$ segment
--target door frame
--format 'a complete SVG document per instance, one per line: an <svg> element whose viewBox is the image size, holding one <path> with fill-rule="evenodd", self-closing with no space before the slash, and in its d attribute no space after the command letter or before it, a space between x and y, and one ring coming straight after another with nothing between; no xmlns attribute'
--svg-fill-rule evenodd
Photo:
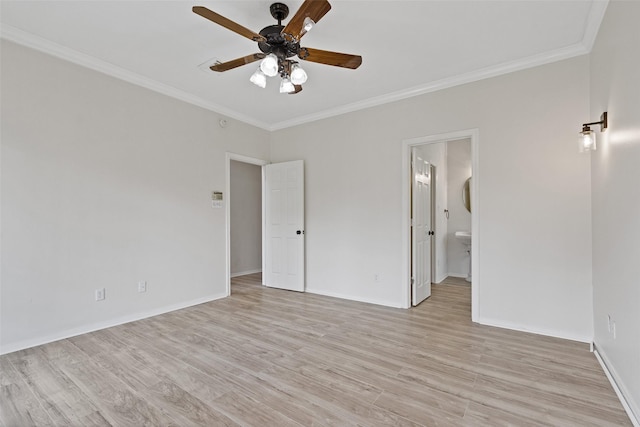
<svg viewBox="0 0 640 427"><path fill-rule="evenodd" d="M471 204L473 208L471 215L471 225L473 236L471 254L472 265L471 270L472 277L471 290L471 318L473 322L478 322L479 318L480 263L479 252L480 237L479 232L479 158L478 152L479 144L479 129L475 128L402 140L402 146L401 212L402 272L402 283L406 285L402 286L402 300L405 304L404 308L411 308L411 226L410 189L408 184L411 183L411 148L415 146L436 143L458 140L467 138L471 140L472 183L471 192Z"/></svg>
<svg viewBox="0 0 640 427"><path fill-rule="evenodd" d="M264 271L265 263L265 259L264 255L265 249L265 229L264 225L265 217L265 177L264 166L270 163L269 161L262 159L251 157L230 152L226 152L225 155L225 195L226 193L225 209L226 259L225 273L226 293L227 297L231 295L231 253L230 246L231 208L230 204L231 196L231 162L232 160L261 166L261 199L262 208L261 206L262 238L262 271Z"/></svg>

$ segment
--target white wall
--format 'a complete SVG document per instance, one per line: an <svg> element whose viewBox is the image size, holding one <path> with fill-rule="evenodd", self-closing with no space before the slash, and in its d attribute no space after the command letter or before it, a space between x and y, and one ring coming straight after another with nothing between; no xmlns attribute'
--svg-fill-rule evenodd
<svg viewBox="0 0 640 427"><path fill-rule="evenodd" d="M2 42L1 74L2 140L2 244L0 352L5 352L205 300L221 297L226 294L225 271L225 210L211 208L211 191L225 189L225 150L261 158L269 158L268 132L230 120L227 128L219 128L216 114L6 41ZM106 300L94 302L94 289L105 287ZM147 280L148 292L137 293L137 281Z"/></svg>
<svg viewBox="0 0 640 427"><path fill-rule="evenodd" d="M422 157L436 167L435 180L432 180L432 188L434 185L436 190L435 211L435 224L432 224L432 228L435 232L434 238L435 242L435 265L432 265L435 275L434 283L438 283L446 278L448 274L447 247L447 237L448 233L447 220L444 211L447 207L448 188L447 177L447 147L445 143L432 143L415 147L419 151Z"/></svg>
<svg viewBox="0 0 640 427"><path fill-rule="evenodd" d="M231 277L262 271L262 166L231 160L230 165L230 224L230 258Z"/></svg>
<svg viewBox="0 0 640 427"><path fill-rule="evenodd" d="M306 166L306 207L307 291L403 307L403 289L409 284L400 282L405 264L402 259L401 189L406 183L401 171L402 140L474 128L479 128L479 169L473 174L479 185L479 230L473 230L479 243L479 264L480 308L479 317L482 322L586 341L592 338L590 175L589 158L578 155L576 148L576 126L588 113L588 57L584 56L278 131L272 134L272 161L304 159ZM380 282L373 281L374 273L380 274Z"/></svg>
<svg viewBox="0 0 640 427"><path fill-rule="evenodd" d="M448 225L447 242L448 254L448 275L455 277L462 277L466 278L469 274L469 255L466 246L455 238L455 231L471 231L471 214L464 205L462 195L463 187L467 179L472 176L471 151L471 139L447 142L447 178L449 183L448 192L448 206L450 214Z"/></svg>
<svg viewBox="0 0 640 427"><path fill-rule="evenodd" d="M603 111L608 111L610 128L603 134L597 151L591 154L592 174L594 323L596 349L604 359L635 414L636 419L640 421L640 261L640 140L640 25L640 3L613 1L609 4L591 55L591 111L582 122L597 121ZM607 314L616 322L616 338L607 329Z"/></svg>

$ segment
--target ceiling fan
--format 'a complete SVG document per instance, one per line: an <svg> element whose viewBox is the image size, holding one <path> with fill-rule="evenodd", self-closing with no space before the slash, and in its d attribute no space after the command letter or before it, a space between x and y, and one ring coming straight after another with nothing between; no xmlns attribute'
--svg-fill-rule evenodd
<svg viewBox="0 0 640 427"><path fill-rule="evenodd" d="M250 81L263 88L266 86L266 77L281 76L280 92L292 94L299 93L307 79L307 75L296 60L289 59L295 56L302 60L351 69L357 69L362 63L361 56L304 47L300 47L300 39L332 8L327 0L305 0L301 6L285 27L281 22L288 16L289 10L284 3L273 3L270 7L270 13L279 23L263 28L258 34L237 23L202 6L196 6L192 8L193 12L240 35L257 42L261 52L252 54L226 62L213 64L210 69L217 72L223 72L261 60L258 70L251 76Z"/></svg>

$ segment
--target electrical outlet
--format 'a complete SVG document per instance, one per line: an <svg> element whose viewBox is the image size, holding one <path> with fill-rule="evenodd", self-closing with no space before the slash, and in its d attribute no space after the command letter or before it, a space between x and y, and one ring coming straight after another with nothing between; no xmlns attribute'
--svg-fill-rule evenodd
<svg viewBox="0 0 640 427"><path fill-rule="evenodd" d="M138 292L141 293L146 292L147 290L147 282L145 281L139 281L138 284Z"/></svg>
<svg viewBox="0 0 640 427"><path fill-rule="evenodd" d="M105 299L105 288L95 289L95 299L96 301L100 301Z"/></svg>
<svg viewBox="0 0 640 427"><path fill-rule="evenodd" d="M380 274L378 273L374 273L374 278L373 276L374 282L379 282L380 280Z"/></svg>

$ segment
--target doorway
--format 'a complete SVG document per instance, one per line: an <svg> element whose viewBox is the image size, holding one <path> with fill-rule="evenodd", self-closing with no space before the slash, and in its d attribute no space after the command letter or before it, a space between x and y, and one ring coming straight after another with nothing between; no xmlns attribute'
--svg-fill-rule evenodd
<svg viewBox="0 0 640 427"><path fill-rule="evenodd" d="M263 271L264 262L263 223L264 188L264 179L262 167L268 163L266 160L248 157L233 153L226 153L226 186L225 190L226 228L226 293L228 297L231 293L231 278L245 274L257 273Z"/></svg>
<svg viewBox="0 0 640 427"><path fill-rule="evenodd" d="M244 213L239 210L235 212L231 211L234 204L234 193L232 189L232 169L234 164L247 164L250 170L252 165L260 166L260 203L256 200L251 201L253 213L249 221L256 222L259 210L260 222L260 269L262 273L262 284L271 287L304 292L305 287L304 220L304 166L302 160L277 163L270 163L264 160L226 152L226 179L225 192L227 201L225 207L226 253L226 296L231 295L232 260L232 222ZM254 235L253 244L257 246L258 236ZM255 267L241 272L251 274ZM254 193L258 192L254 185ZM257 181L257 175L252 179Z"/></svg>
<svg viewBox="0 0 640 427"><path fill-rule="evenodd" d="M230 175L230 195L229 199L230 209L230 272L231 278L262 272L262 173L261 166L253 164L231 160Z"/></svg>
<svg viewBox="0 0 640 427"><path fill-rule="evenodd" d="M403 289L403 297L407 308L412 305L412 296L414 287L412 282L413 274L414 254L412 248L412 188L414 184L414 176L411 165L411 159L416 147L426 147L433 152L437 144L446 143L466 139L470 140L471 152L471 167L474 179L470 181L471 204L472 208L470 213L471 219L470 230L473 236L470 253L471 266L469 266L469 257L466 257L466 267L471 274L471 290L472 320L477 322L479 310L479 291L480 283L478 275L480 260L478 256L479 239L478 230L478 202L479 196L478 189L479 185L478 168L478 150L479 136L477 128L443 134L434 135L403 141L402 150L402 170L403 174L402 189L402 240L403 278L406 285ZM438 222L443 220L434 217L435 238L443 239L442 235L438 236ZM436 210L440 209L439 215L442 219L446 215L447 206L439 206ZM438 275L442 278L442 267L440 273L435 271L435 279ZM438 270L439 265L434 261L434 270ZM434 245L437 258L438 245ZM429 264L433 261L435 257L430 257ZM462 199L462 189L459 195ZM443 250L441 245L439 251ZM459 227L459 224L452 227Z"/></svg>

